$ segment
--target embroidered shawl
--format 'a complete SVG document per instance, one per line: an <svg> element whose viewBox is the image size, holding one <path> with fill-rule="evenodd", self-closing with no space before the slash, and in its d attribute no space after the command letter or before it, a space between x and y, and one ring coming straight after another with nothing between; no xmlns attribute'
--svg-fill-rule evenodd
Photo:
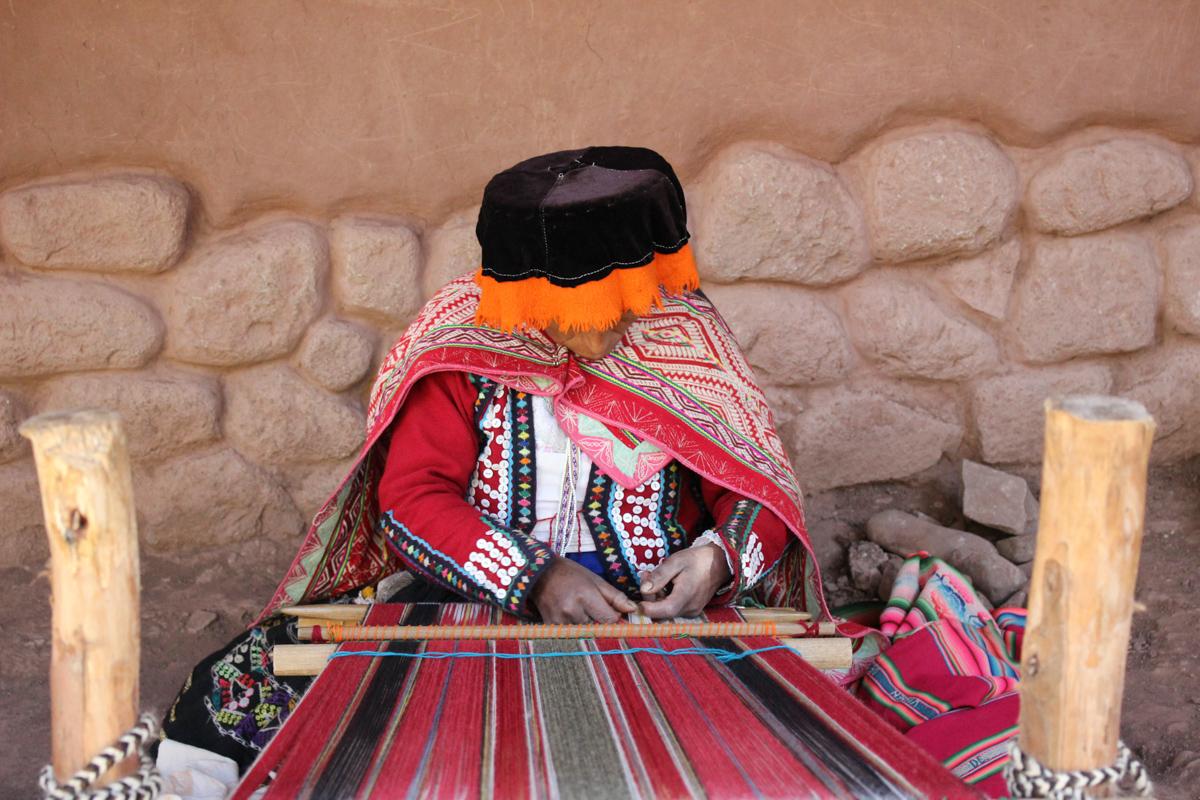
<svg viewBox="0 0 1200 800"><path fill-rule="evenodd" d="M564 430L617 480L632 485L661 468L664 456L672 458L705 478L759 502L779 516L799 542L755 591L763 603L807 608L817 616L828 616L803 518L801 490L778 435L770 408L725 321L701 292L665 296L661 307L636 320L616 350L599 361L579 360L537 331L520 335L474 324L480 291L468 275L444 286L428 303L383 360L370 396L366 438L356 465L317 514L298 553L260 620L285 605L317 601L356 589L401 568L379 531L375 490L386 452L385 434L412 386L424 376L444 369L471 372L533 394L554 396Z"/></svg>

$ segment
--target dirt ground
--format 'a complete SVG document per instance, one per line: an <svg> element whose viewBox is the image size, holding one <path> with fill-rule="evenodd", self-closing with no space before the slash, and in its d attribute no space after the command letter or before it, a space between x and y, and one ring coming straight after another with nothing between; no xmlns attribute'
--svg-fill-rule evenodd
<svg viewBox="0 0 1200 800"><path fill-rule="evenodd" d="M1200 562L1200 458L1181 465L1152 472L1147 527L1137 596L1147 609L1136 616L1130 645L1122 728L1123 738L1147 764L1162 800L1200 797L1200 627L1193 618ZM173 697L192 664L236 634L266 600L293 554L292 548L273 548L258 543L187 559L143 559L143 620L142 707L162 712ZM0 798L35 797L37 772L49 757L48 697L49 625L48 583L45 573L21 568L0 569L0 635L7 645L0 650L0 791ZM810 499L810 513L853 505L864 515L889 506L937 514L947 506L944 487L877 485Z"/></svg>

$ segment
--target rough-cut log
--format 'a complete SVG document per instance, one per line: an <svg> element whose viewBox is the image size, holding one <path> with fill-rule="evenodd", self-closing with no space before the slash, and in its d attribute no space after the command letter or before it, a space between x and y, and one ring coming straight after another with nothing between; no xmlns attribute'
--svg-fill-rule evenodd
<svg viewBox="0 0 1200 800"><path fill-rule="evenodd" d="M19 431L32 442L51 554L51 585L53 601L51 683L53 767L59 779L65 779L136 722L139 688L139 605L140 585L136 521L126 440L116 413L86 411L38 416L25 422ZM134 764L125 763L112 770L107 781L126 773Z"/></svg>
<svg viewBox="0 0 1200 800"><path fill-rule="evenodd" d="M1021 749L1055 770L1093 769L1111 764L1115 759L1135 584L1142 537L1149 454L1155 423L1140 403L1111 397L1086 396L1047 401L1041 517L1029 599L1028 626L1023 645L1020 727Z"/></svg>

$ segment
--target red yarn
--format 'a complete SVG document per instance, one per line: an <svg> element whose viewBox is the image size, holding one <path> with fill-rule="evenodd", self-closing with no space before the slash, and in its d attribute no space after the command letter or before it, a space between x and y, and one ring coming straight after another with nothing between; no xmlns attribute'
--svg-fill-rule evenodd
<svg viewBox="0 0 1200 800"><path fill-rule="evenodd" d="M408 794L461 797L566 794L739 797L777 796L975 797L979 796L791 651L774 651L723 664L709 657L638 655L523 660L486 659L345 658L332 660L235 792L234 800L247 798L276 770L266 798L288 798L332 791L345 796L386 798ZM376 605L368 613L368 624L496 624L510 619L483 606ZM447 652L529 652L531 648L563 648L563 643L443 641L342 644L341 648ZM593 649L660 647L673 650L697 645L750 650L776 643L770 638L651 639L580 640L575 646ZM708 615L712 621L737 621L734 609L716 609Z"/></svg>

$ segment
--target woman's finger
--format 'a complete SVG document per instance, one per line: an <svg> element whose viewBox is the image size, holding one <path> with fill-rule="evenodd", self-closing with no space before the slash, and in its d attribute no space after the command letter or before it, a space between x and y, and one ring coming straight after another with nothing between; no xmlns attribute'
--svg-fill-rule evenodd
<svg viewBox="0 0 1200 800"><path fill-rule="evenodd" d="M661 591L678 575L685 570L689 562L687 551L683 551L667 557L647 577L642 580L640 587L643 597L651 596Z"/></svg>
<svg viewBox="0 0 1200 800"><path fill-rule="evenodd" d="M601 592L597 591L588 594L581 598L582 609L588 618L579 622L588 622L611 623L619 621L621 615L610 604L607 598Z"/></svg>
<svg viewBox="0 0 1200 800"><path fill-rule="evenodd" d="M602 579L597 581L597 588L611 607L620 613L627 614L637 611L637 606L631 599L618 589Z"/></svg>
<svg viewBox="0 0 1200 800"><path fill-rule="evenodd" d="M696 567L690 560L686 567L673 578L671 594L663 599L642 603L642 610L646 615L657 619L680 616L690 612L698 603L702 605L707 602L708 597L702 599L697 596L702 590L703 576L698 574Z"/></svg>
<svg viewBox="0 0 1200 800"><path fill-rule="evenodd" d="M660 600L654 601L643 601L641 605L642 613L653 619L667 619L679 616L685 601L679 593L674 593Z"/></svg>

